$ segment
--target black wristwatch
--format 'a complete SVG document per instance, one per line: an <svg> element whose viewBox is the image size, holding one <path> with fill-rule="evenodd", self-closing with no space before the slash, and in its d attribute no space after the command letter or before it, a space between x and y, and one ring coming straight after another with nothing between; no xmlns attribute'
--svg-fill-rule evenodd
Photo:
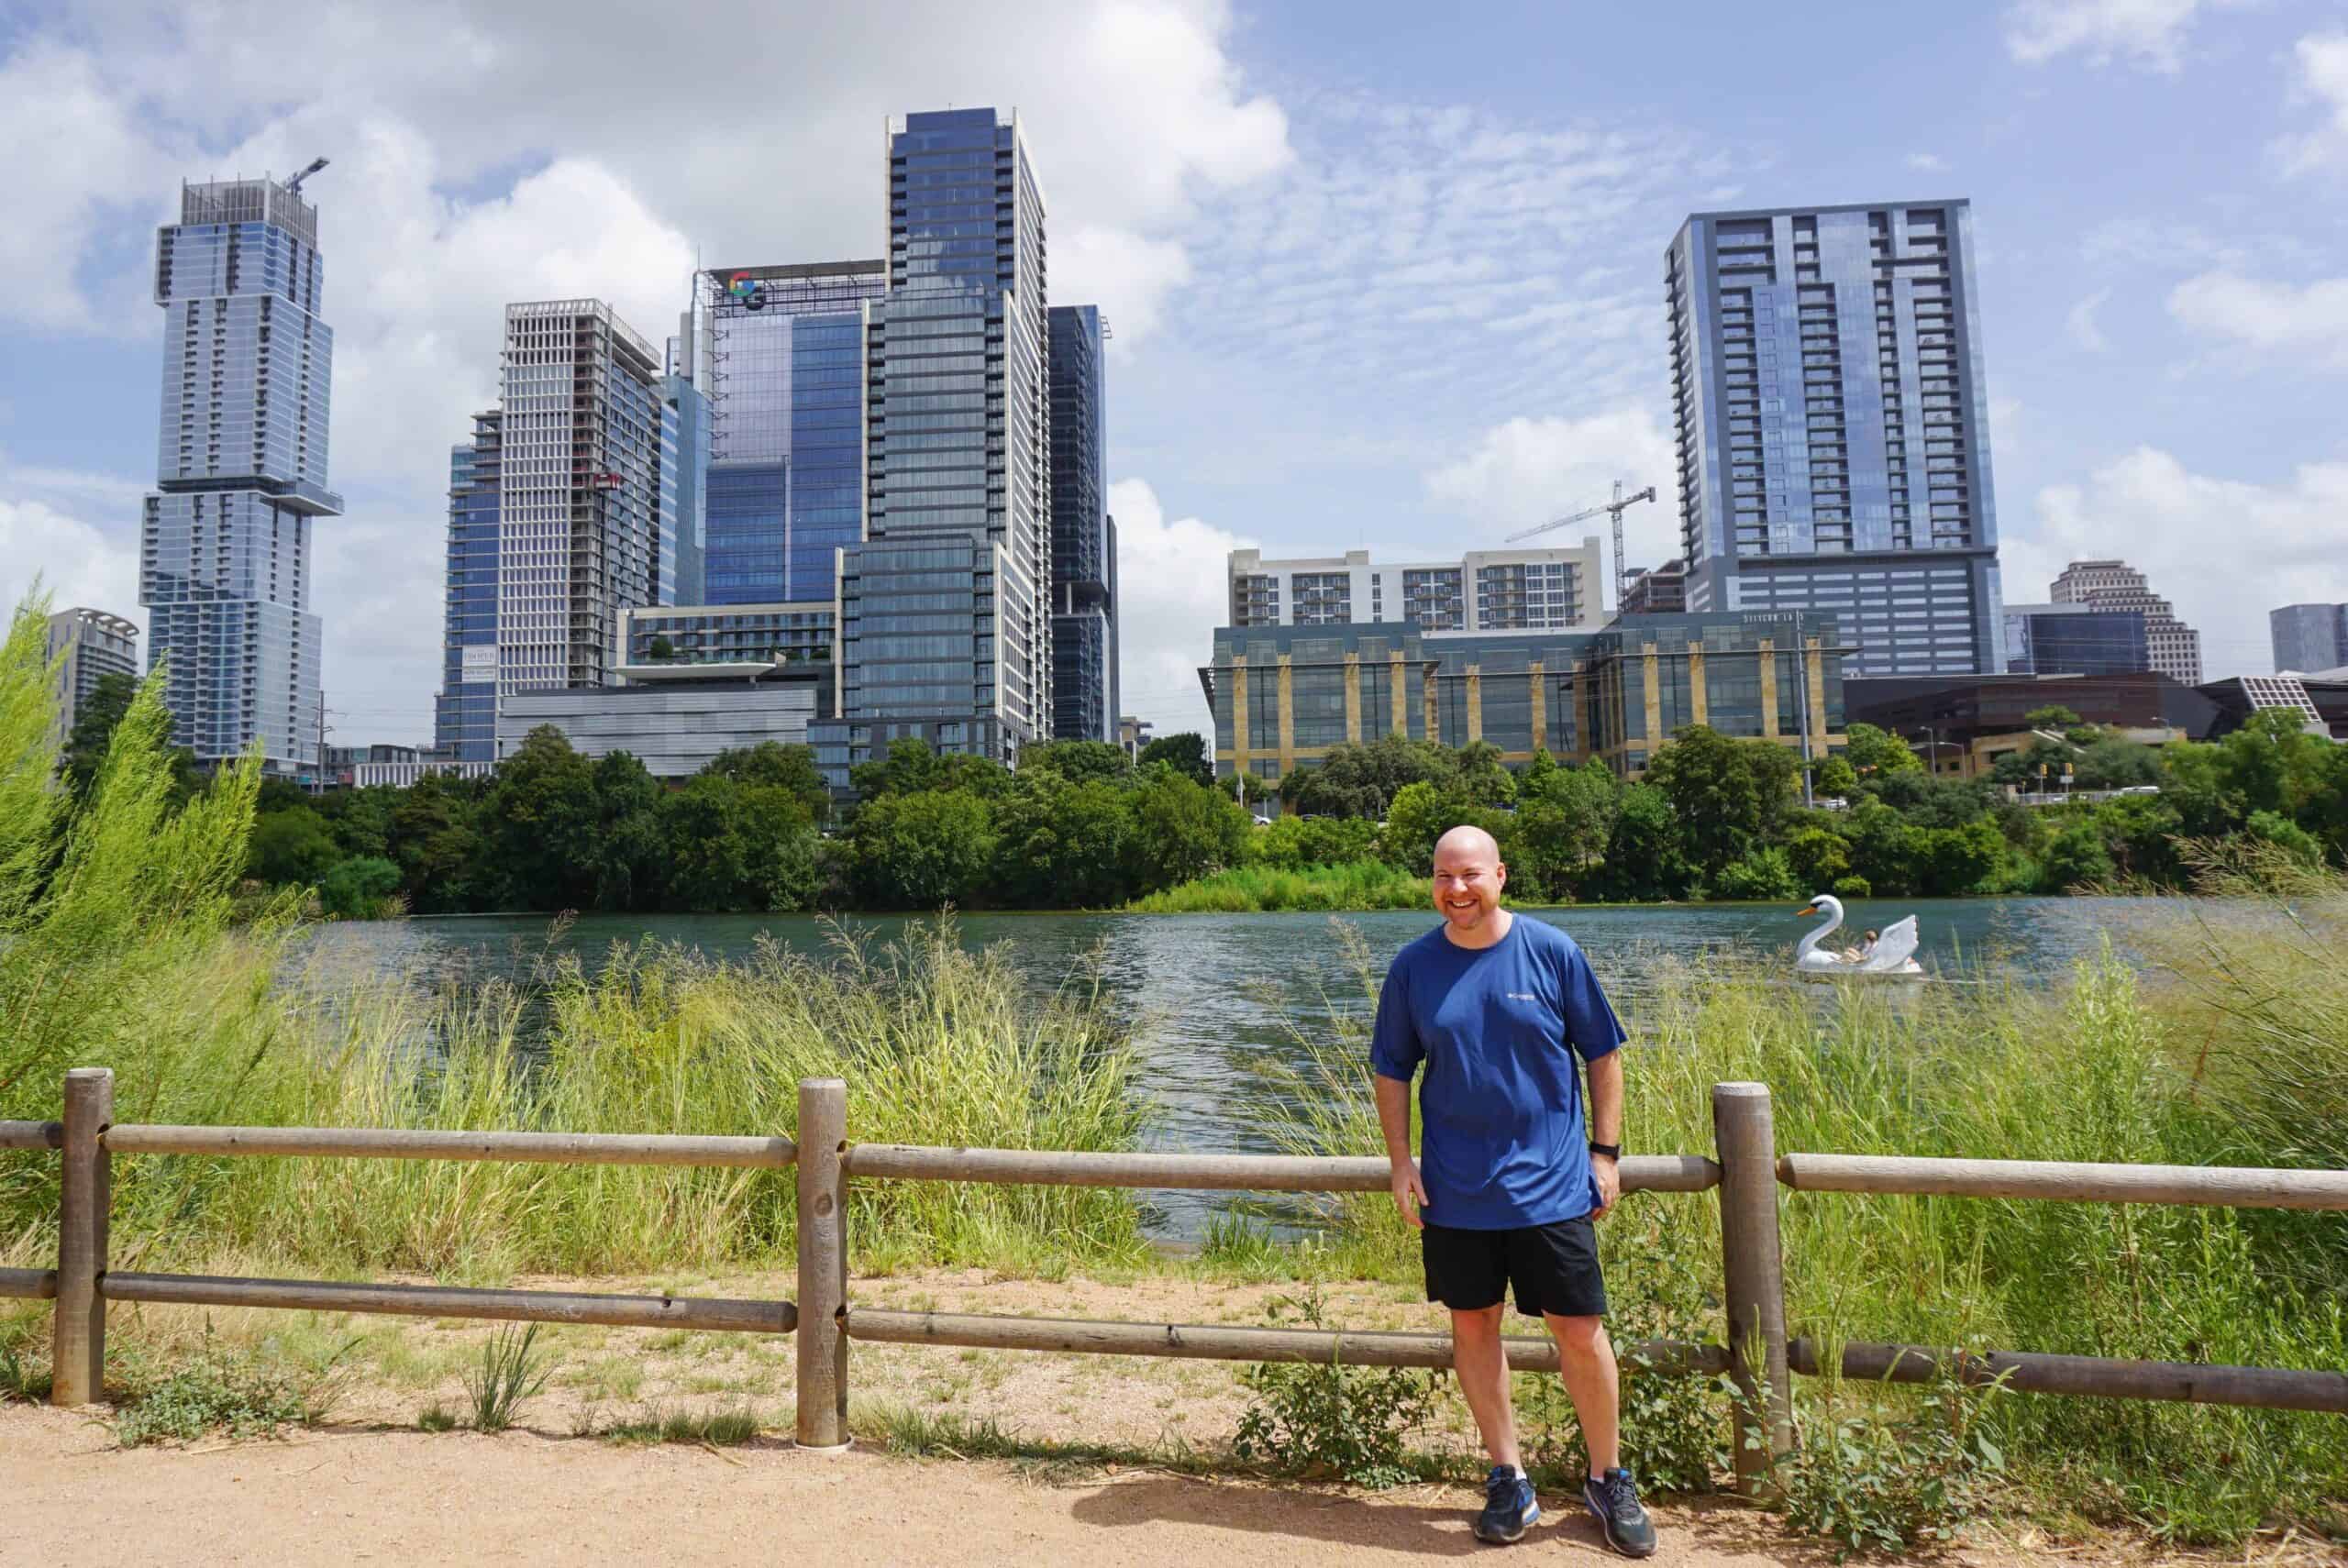
<svg viewBox="0 0 2348 1568"><path fill-rule="evenodd" d="M1622 1154L1621 1146L1617 1144L1608 1144L1592 1142L1589 1145L1589 1152L1592 1156L1603 1155L1619 1161Z"/></svg>

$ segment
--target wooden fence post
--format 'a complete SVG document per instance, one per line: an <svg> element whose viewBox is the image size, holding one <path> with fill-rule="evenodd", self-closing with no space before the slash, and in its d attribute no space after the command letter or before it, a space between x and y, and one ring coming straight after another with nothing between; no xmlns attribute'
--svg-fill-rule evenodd
<svg viewBox="0 0 2348 1568"><path fill-rule="evenodd" d="M1772 1108L1768 1088L1759 1083L1721 1083L1712 1091L1720 1190L1730 1373L1744 1395L1733 1452L1738 1489L1751 1496L1767 1490L1772 1463L1793 1449L1793 1434ZM1754 1446L1746 1426L1758 1419L1761 1445Z"/></svg>
<svg viewBox="0 0 2348 1568"><path fill-rule="evenodd" d="M847 1446L847 1342L844 1321L846 1280L845 1191L842 1154L846 1144L846 1086L840 1078L810 1078L799 1082L797 1144L797 1344L796 1442L801 1448L836 1452Z"/></svg>
<svg viewBox="0 0 2348 1568"><path fill-rule="evenodd" d="M110 1190L110 1155L100 1140L113 1112L113 1075L108 1068L69 1069L64 1080L59 1258L54 1314L51 1403L61 1408L92 1404L104 1397L105 1304L98 1285L106 1266Z"/></svg>

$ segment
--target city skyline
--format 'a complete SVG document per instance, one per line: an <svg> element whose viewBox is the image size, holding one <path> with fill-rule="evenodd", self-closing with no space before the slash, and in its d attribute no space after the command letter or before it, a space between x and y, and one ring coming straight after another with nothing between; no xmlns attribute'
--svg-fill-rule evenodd
<svg viewBox="0 0 2348 1568"><path fill-rule="evenodd" d="M875 255L872 157L883 117L928 102L1018 106L1053 198L1053 298L1097 300L1117 324L1107 481L1124 550L1126 703L1163 733L1203 721L1189 670L1220 605L1228 548L1403 558L1495 545L1512 529L1600 498L1612 477L1668 485L1668 388L1653 259L1689 213L1788 203L1969 198L1975 214L2007 595L2033 598L2068 559L2121 555L2146 571L2205 637L2209 675L2268 668L2267 609L2348 598L2340 560L2348 464L2327 418L2343 361L2329 301L2344 147L2322 85L2336 25L2309 6L2180 6L2150 22L2050 5L1879 28L1868 52L1821 28L1843 82L1831 104L1792 121L1755 85L1797 66L1789 42L1733 27L1691 41L1632 16L1552 20L1506 8L1434 34L1374 6L1329 50L1329 14L1162 5L1109 13L1044 8L987 41L946 12L842 39L823 86L778 116L732 72L792 69L755 48L704 72L724 161L626 115L605 126L564 106L611 70L566 41L540 61L524 18L483 18L479 49L426 73L353 74L404 52L293 29L316 80L260 77L168 25L148 39L28 12L0 34L0 72L57 137L68 181L33 188L41 265L0 263L8 366L0 388L0 530L13 588L46 566L62 602L127 607L154 340L135 316L137 236L179 172L294 168L319 149L335 156L326 247L361 290L338 290L337 476L354 502L318 561L334 740L422 739L439 671L448 447L495 391L482 382L504 300L597 295L654 332L678 310L698 242L709 259ZM1675 65L1667 94L1608 83L1597 61L1667 50ZM1631 514L1633 566L1678 554L1669 504ZM2187 105L2237 96L2249 110L2189 134ZM1944 105L1915 99L1917 70L1969 83ZM2228 539L2227 572L2193 570L2210 528ZM166 51L192 68L161 88L138 62ZM164 94L153 121L120 114L137 93ZM653 39L630 70L659 66L670 44ZM120 399L123 417L88 420L94 399Z"/></svg>

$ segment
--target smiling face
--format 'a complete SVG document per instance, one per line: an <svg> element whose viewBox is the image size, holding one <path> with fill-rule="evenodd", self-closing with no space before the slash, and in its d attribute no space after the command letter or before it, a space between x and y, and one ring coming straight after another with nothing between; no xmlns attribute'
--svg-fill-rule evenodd
<svg viewBox="0 0 2348 1568"><path fill-rule="evenodd" d="M1496 922L1500 897L1506 881L1506 870L1493 837L1479 828L1462 826L1452 829L1439 840L1434 851L1432 895L1434 905L1447 923L1451 936L1464 945L1479 946L1497 938L1505 926Z"/></svg>

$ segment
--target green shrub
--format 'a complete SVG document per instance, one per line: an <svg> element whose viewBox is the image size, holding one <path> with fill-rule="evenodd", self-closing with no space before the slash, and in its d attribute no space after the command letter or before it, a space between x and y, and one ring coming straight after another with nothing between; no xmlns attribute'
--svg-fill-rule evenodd
<svg viewBox="0 0 2348 1568"><path fill-rule="evenodd" d="M339 1384L338 1365L349 1344L319 1365L302 1365L284 1357L271 1341L250 1350L216 1344L208 1340L188 1364L152 1380L133 1373L134 1387L129 1402L116 1417L116 1440L127 1449L160 1440L192 1441L217 1430L239 1439L274 1434L282 1426L312 1424L323 1418Z"/></svg>
<svg viewBox="0 0 2348 1568"><path fill-rule="evenodd" d="M1797 1446L1771 1470L1784 1517L1795 1529L1833 1541L1839 1557L1862 1552L1898 1553L1947 1545L1986 1512L2004 1483L2005 1456L1990 1435L1985 1408L1996 1387L1967 1386L1954 1374L1958 1358L1954 1353L1941 1359L1944 1374L1925 1397L1902 1412L1841 1408L1837 1392L1829 1392L1822 1411L1797 1410ZM1758 1430L1748 1432L1746 1441L1761 1441Z"/></svg>
<svg viewBox="0 0 2348 1568"><path fill-rule="evenodd" d="M1287 1474L1338 1479L1376 1489L1398 1485L1417 1476L1407 1462L1407 1441L1433 1412L1435 1383L1428 1375L1391 1367L1375 1373L1345 1365L1335 1356L1329 1363L1254 1364L1241 1376L1251 1398L1235 1434L1234 1450L1242 1460L1263 1463ZM1301 1297L1275 1298L1269 1315L1275 1323L1292 1314L1310 1329L1324 1328L1324 1306L1317 1287L1309 1286Z"/></svg>

